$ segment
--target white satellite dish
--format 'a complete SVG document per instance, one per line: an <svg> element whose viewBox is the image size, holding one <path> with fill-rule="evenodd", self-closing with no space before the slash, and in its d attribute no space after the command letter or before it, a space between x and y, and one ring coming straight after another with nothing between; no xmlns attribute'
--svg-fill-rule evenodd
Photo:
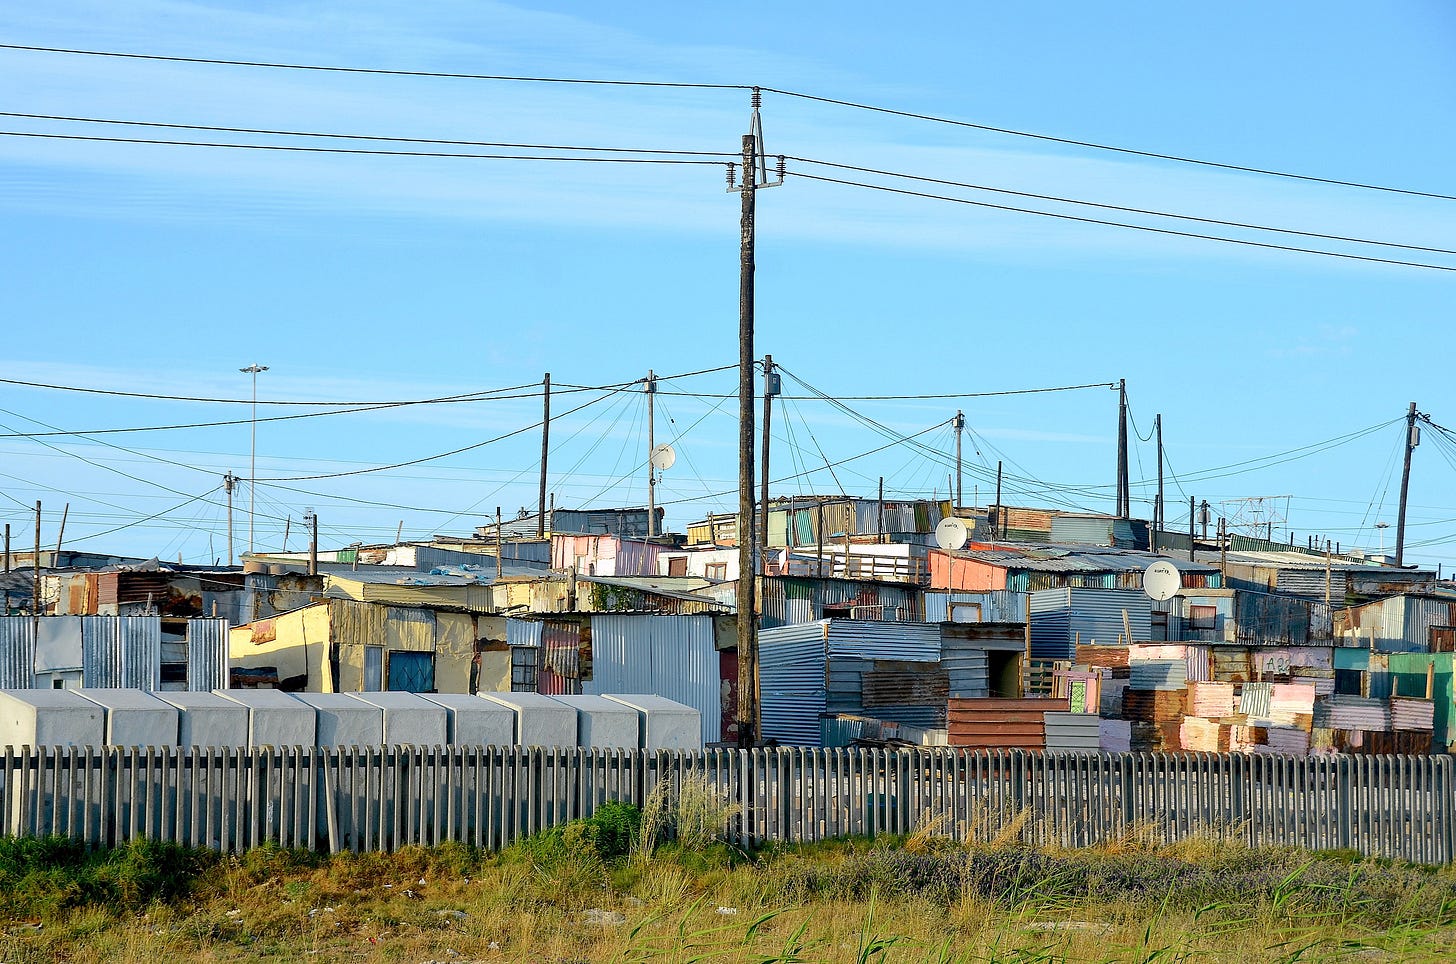
<svg viewBox="0 0 1456 964"><path fill-rule="evenodd" d="M1181 574L1171 562L1160 561L1149 565L1143 574L1142 583L1144 592L1154 600L1167 600L1176 595L1181 586Z"/></svg>
<svg viewBox="0 0 1456 964"><path fill-rule="evenodd" d="M659 471L664 471L671 468L675 463L675 451L671 445L665 443L654 446L650 455L650 464Z"/></svg>
<svg viewBox="0 0 1456 964"><path fill-rule="evenodd" d="M935 537L937 544L941 549L953 551L962 549L969 540L970 532L963 520L952 517L948 517L941 520L935 528Z"/></svg>

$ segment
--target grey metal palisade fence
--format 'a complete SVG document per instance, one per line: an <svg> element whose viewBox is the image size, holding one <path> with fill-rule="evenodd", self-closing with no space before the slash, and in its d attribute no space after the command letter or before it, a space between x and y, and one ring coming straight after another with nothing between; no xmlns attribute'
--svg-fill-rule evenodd
<svg viewBox="0 0 1456 964"><path fill-rule="evenodd" d="M700 778L741 809L728 828L736 842L811 841L844 836L910 832L930 821L939 832L964 838L1025 813L1032 840L1080 847L1148 829L1165 841L1211 832L1261 845L1337 848L1437 865L1453 861L1455 794L1451 757L1285 757L1268 755L1052 753L942 749L714 749L693 752L494 747L176 749L50 747L5 749L0 800L4 832L14 835L60 834L107 846L142 837L234 852L266 844L335 851L387 850L456 840L495 850L534 832L586 815L606 799L641 803L660 781Z"/></svg>

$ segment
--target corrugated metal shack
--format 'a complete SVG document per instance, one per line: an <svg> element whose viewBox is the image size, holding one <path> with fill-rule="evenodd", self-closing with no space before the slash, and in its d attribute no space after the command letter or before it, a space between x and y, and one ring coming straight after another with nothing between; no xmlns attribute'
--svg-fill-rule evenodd
<svg viewBox="0 0 1456 964"><path fill-rule="evenodd" d="M1334 614L1335 632L1341 645L1371 648L1383 652L1448 652L1456 650L1456 598L1406 593L1338 611Z"/></svg>
<svg viewBox="0 0 1456 964"><path fill-rule="evenodd" d="M932 535L941 519L951 514L950 502L925 500L903 501L882 501L840 496L807 496L771 500L765 545L772 547L808 547L827 545L837 539L863 540L871 538L889 543L933 545Z"/></svg>
<svg viewBox="0 0 1456 964"><path fill-rule="evenodd" d="M1073 658L1078 644L1126 645L1131 642L1146 641L1151 637L1151 599L1140 591L1107 589L1064 588L1035 591L1030 595L1030 655L1032 659L1069 660ZM1126 638L1131 628L1132 639Z"/></svg>
<svg viewBox="0 0 1456 964"><path fill-rule="evenodd" d="M0 616L0 688L39 689L91 687L207 691L228 686L227 623L224 619L196 618L182 620L180 634L171 631L176 625L156 615L94 616Z"/></svg>
<svg viewBox="0 0 1456 964"><path fill-rule="evenodd" d="M945 622L964 623L984 622L1003 623L1023 623L1027 620L1029 599L1026 593L1009 591L963 592L929 590L924 593L924 620L931 623Z"/></svg>
<svg viewBox="0 0 1456 964"><path fill-rule="evenodd" d="M646 507L622 507L618 508L579 509L552 508L547 510L544 529L547 535L564 534L608 534L627 539L643 540L648 536L648 511ZM480 539L492 541L498 536L505 540L531 540L537 535L539 517L537 513L526 512L513 519L502 521L499 534L494 523L478 526L475 531ZM662 524L665 509L658 507L656 532L664 531Z"/></svg>
<svg viewBox="0 0 1456 964"><path fill-rule="evenodd" d="M1331 639L1332 609L1321 601L1239 589L1182 589L1174 598L1153 602L1153 639L1170 641L1232 643L1254 646L1299 646L1326 643Z"/></svg>
<svg viewBox="0 0 1456 964"><path fill-rule="evenodd" d="M709 580L692 577L651 576L647 577L616 577L597 576L578 578L576 582L576 607L579 612L655 612L667 614L727 613L733 611L733 604L699 592L714 585Z"/></svg>
<svg viewBox="0 0 1456 964"><path fill-rule="evenodd" d="M1339 556L1326 558L1323 554L1256 540L1252 545L1277 548L1243 549L1251 543L1235 535L1223 561L1228 587L1300 596L1319 601L1329 600L1335 606L1356 604L1417 589L1435 583L1435 571L1396 568ZM1219 553L1199 552L1198 556L1202 561L1219 562Z"/></svg>
<svg viewBox="0 0 1456 964"><path fill-rule="evenodd" d="M925 728L943 727L948 698L979 699L991 694L994 666L998 687L1016 678L1021 644L1021 624L933 624L833 619L765 630L760 634L763 735L783 743L818 745L821 714L859 716Z"/></svg>
<svg viewBox="0 0 1456 964"><path fill-rule="evenodd" d="M558 534L552 536L552 553L551 566L555 569L575 569L580 575L621 576L652 576L658 574L658 557L663 547L653 542L625 539L612 535L568 535Z"/></svg>
<svg viewBox="0 0 1456 964"><path fill-rule="evenodd" d="M1062 545L1030 546L973 543L969 548L956 551L936 549L929 551L930 587L937 590L983 591L1008 590L1023 592L1057 588L1091 588L1140 590L1143 571L1155 561L1170 562L1180 573L1182 585L1187 588L1221 588L1221 575L1216 567L1140 552L1109 548Z"/></svg>
<svg viewBox="0 0 1456 964"><path fill-rule="evenodd" d="M530 619L508 618L505 622L505 640L510 662L509 690L553 695L623 693L657 694L700 710L705 744L729 738L724 726L737 709L728 682L736 677L736 662L725 648L737 644L733 619L702 614L627 613L570 613Z"/></svg>
<svg viewBox="0 0 1456 964"><path fill-rule="evenodd" d="M760 604L761 624L764 629L815 622L827 618L874 619L884 621L923 622L923 608L920 591L913 586L867 581L824 578L784 576L762 578L760 582Z"/></svg>
<svg viewBox="0 0 1456 964"><path fill-rule="evenodd" d="M656 694L700 710L703 736L705 744L727 739L723 727L726 693L718 641L727 639L710 615L597 614L590 616L590 672L581 679L579 691L586 694L623 693Z"/></svg>

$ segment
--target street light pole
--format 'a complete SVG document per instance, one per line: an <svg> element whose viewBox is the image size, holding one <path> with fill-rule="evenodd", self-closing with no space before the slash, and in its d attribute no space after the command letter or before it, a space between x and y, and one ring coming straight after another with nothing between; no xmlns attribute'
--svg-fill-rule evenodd
<svg viewBox="0 0 1456 964"><path fill-rule="evenodd" d="M256 470L257 377L259 373L269 370L268 367L255 363L239 370L243 373L250 373L252 377L252 411L250 435L251 444L250 449L249 504L249 553L254 552L254 526L255 504Z"/></svg>

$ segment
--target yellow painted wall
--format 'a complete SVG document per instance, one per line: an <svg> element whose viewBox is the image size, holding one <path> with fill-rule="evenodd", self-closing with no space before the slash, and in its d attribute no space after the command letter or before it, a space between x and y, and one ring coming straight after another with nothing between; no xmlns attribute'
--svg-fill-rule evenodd
<svg viewBox="0 0 1456 964"><path fill-rule="evenodd" d="M329 607L323 603L232 629L229 640L230 664L243 669L275 665L280 679L306 674L308 691L332 692L332 679L329 671L330 629Z"/></svg>

